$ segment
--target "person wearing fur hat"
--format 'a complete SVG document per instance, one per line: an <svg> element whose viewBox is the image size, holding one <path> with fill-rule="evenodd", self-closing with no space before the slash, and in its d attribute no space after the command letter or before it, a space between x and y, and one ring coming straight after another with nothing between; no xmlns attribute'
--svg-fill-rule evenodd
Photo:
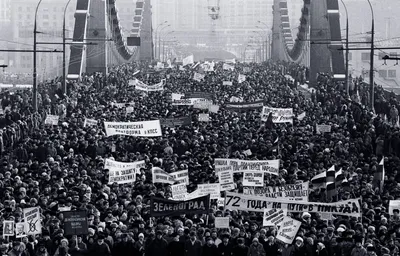
<svg viewBox="0 0 400 256"><path fill-rule="evenodd" d="M222 237L222 244L221 242L218 246L218 255L221 256L231 256L233 252L233 247L231 243L230 242L230 238L229 234L224 234Z"/></svg>
<svg viewBox="0 0 400 256"><path fill-rule="evenodd" d="M259 243L258 238L253 238L253 240L250 246L249 245L248 256L264 256L265 254L264 247Z"/></svg>
<svg viewBox="0 0 400 256"><path fill-rule="evenodd" d="M356 236L354 240L355 240L355 247L352 249L351 254L353 256L367 256L367 251L362 245L362 237Z"/></svg>
<svg viewBox="0 0 400 256"><path fill-rule="evenodd" d="M218 249L216 245L215 245L213 240L211 236L209 236L205 238L206 243L203 245L203 249L202 256L218 256Z"/></svg>

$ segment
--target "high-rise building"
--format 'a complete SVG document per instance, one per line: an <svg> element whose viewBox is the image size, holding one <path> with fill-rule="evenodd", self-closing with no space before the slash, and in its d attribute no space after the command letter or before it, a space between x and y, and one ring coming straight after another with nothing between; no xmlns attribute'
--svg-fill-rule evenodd
<svg viewBox="0 0 400 256"><path fill-rule="evenodd" d="M10 4L11 0L1 0L0 3L0 24L8 23L10 20Z"/></svg>
<svg viewBox="0 0 400 256"><path fill-rule="evenodd" d="M8 49L14 49L33 50L33 34L35 10L38 3L38 0L12 0L10 7L10 25L7 29L11 32L8 38ZM41 42L62 43L62 30L64 10L66 4L66 0L53 0L42 2L38 10L37 17L37 41ZM62 53L37 53L37 70L39 81L62 75ZM8 72L17 73L32 73L33 67L33 53L29 52L17 52L13 53L8 53ZM74 14L76 7L76 0L72 0L69 5L66 14L66 37L71 39L74 26ZM55 44L49 45L40 44L37 48L43 50L62 49L62 45ZM67 55L67 59L69 55L69 48L67 45Z"/></svg>

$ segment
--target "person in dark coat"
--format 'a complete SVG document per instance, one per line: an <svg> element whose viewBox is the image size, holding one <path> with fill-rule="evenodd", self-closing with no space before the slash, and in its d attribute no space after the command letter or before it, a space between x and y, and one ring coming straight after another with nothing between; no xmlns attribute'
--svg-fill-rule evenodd
<svg viewBox="0 0 400 256"><path fill-rule="evenodd" d="M159 229L156 233L156 237L149 245L145 254L147 256L166 256L168 255L168 251L167 247L168 245L167 241L161 236L163 235L161 231Z"/></svg>
<svg viewBox="0 0 400 256"><path fill-rule="evenodd" d="M276 256L280 253L278 251L279 249L279 248L275 241L275 238L273 236L269 236L267 241L264 244L264 248L265 252L268 252L268 255L272 256Z"/></svg>
<svg viewBox="0 0 400 256"><path fill-rule="evenodd" d="M221 256L232 256L233 254L233 247L229 240L229 236L228 234L224 234L222 243L218 245L218 255Z"/></svg>
<svg viewBox="0 0 400 256"><path fill-rule="evenodd" d="M137 255L137 252L134 246L134 245L129 239L127 234L122 234L122 241L119 242L115 244L112 251L113 256L133 255Z"/></svg>
<svg viewBox="0 0 400 256"><path fill-rule="evenodd" d="M185 242L184 249L184 255L187 256L202 256L202 245L200 241L196 239L196 232L192 231L190 233L190 239Z"/></svg>
<svg viewBox="0 0 400 256"><path fill-rule="evenodd" d="M211 236L207 236L209 237L206 237L206 242L203 247L203 251L202 255L205 256L217 256L218 254L218 249L216 245L215 245L213 240Z"/></svg>
<svg viewBox="0 0 400 256"><path fill-rule="evenodd" d="M295 256L307 256L307 255L304 244L303 239L304 238L298 237L297 237L294 246L293 244L293 248L292 255Z"/></svg>
<svg viewBox="0 0 400 256"><path fill-rule="evenodd" d="M249 247L245 245L245 241L244 238L238 238L237 243L238 241L238 245L234 246L232 255L235 256L247 256L248 254Z"/></svg>
<svg viewBox="0 0 400 256"><path fill-rule="evenodd" d="M328 252L324 244L320 242L317 245L317 250L316 255L319 256L328 256Z"/></svg>
<svg viewBox="0 0 400 256"><path fill-rule="evenodd" d="M185 251L184 248L184 243L180 242L179 240L180 236L176 233L173 233L172 236L172 240L168 245L168 256L183 256Z"/></svg>
<svg viewBox="0 0 400 256"><path fill-rule="evenodd" d="M91 249L88 254L90 256L100 256L98 255L107 256L111 256L111 252L109 246L104 242L105 236L102 234L100 234L97 239L97 243L95 243Z"/></svg>

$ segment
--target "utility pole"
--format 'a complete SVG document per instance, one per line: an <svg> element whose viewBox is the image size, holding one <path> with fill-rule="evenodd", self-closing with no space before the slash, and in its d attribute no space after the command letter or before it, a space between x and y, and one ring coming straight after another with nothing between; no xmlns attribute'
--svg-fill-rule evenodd
<svg viewBox="0 0 400 256"><path fill-rule="evenodd" d="M35 12L34 29L33 34L34 32L34 39L33 62L33 106L34 112L37 112L38 111L37 100L37 59L36 61L37 55L37 32L38 34L37 27L37 15L38 9L42 1L43 0L40 0L37 5L36 8Z"/></svg>
<svg viewBox="0 0 400 256"><path fill-rule="evenodd" d="M63 24L63 55L62 59L63 63L62 62L63 70L63 79L62 83L63 93L66 94L67 94L66 75L66 13L69 3L70 5L71 0L68 0L68 1L64 9Z"/></svg>
<svg viewBox="0 0 400 256"><path fill-rule="evenodd" d="M370 75L369 73L370 79L370 95L370 110L373 111L374 111L374 36L375 32L374 23L374 13L373 8L371 4L370 0L367 0L369 4L371 11L372 18L371 33L371 44L370 63Z"/></svg>
<svg viewBox="0 0 400 256"><path fill-rule="evenodd" d="M348 51L349 45L349 26L348 11L346 6L343 0L341 0L345 10L346 16L346 49L347 47L346 54L346 61L345 65L346 71L346 78L345 76L346 82L345 81L346 88L346 93L348 97L349 95L349 84L350 86L349 79L349 49Z"/></svg>

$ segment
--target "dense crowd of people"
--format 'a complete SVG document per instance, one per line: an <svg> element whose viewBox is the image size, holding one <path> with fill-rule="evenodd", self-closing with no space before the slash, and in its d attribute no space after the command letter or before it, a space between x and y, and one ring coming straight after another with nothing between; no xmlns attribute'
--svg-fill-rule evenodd
<svg viewBox="0 0 400 256"><path fill-rule="evenodd" d="M398 209L389 216L388 203L400 196L399 170L400 162L400 130L397 124L400 105L394 95L385 96L379 87L376 91L376 115L367 109L367 100L354 100L362 91L362 81L355 78L348 98L342 83L335 82L329 75L320 75L312 93L307 94L298 90L298 84L305 82L306 69L294 64L265 62L248 64L236 63L234 70L223 70L223 63L217 63L214 72L206 72L203 80L199 82L193 79L194 69L177 67L157 70L145 64L132 63L114 67L108 76L85 76L82 82L69 85L68 96L54 83L42 84L39 89L39 112L34 114L31 107L31 91L2 92L2 106L0 148L2 169L0 173L1 221L22 221L22 209L37 206L41 208L42 234L20 238L4 237L0 243L1 255L36 256L92 255L117 256L129 255L148 256L278 256L374 256L399 255L400 217ZM224 210L214 199L209 214L153 218L149 214L150 197L171 198L171 187L166 184L153 184L150 169L157 166L169 173L189 169L188 193L194 191L198 184L219 182L213 164L214 158L231 158L253 160L280 160L279 176L265 176L265 186L293 184L299 181L307 181L334 165L342 168L349 184L339 188L337 201L362 197L362 219L333 215L332 219L324 220L318 213L291 213L291 217L303 222L293 244L285 244L275 239L278 227L262 227L262 213ZM172 127L162 127L163 136L151 138L127 136L106 137L103 121L146 121L171 117L192 117L191 125ZM233 96L247 102L262 100L266 106L293 109L295 115L293 123L276 124L261 121L260 109L235 111L224 107ZM217 113L210 113L210 122L199 122L198 113L208 112L188 106L173 106L170 99L171 93L185 93L194 91L211 93L213 102L221 107ZM103 167L107 157L122 162L146 161L134 184L108 184L108 170ZM62 210L66 208L87 211L88 235L64 235L64 218ZM128 83L139 70L135 77L147 84L155 84L166 78L164 91L146 92L137 90ZM385 177L383 190L373 185L372 178L383 156L385 160ZM326 202L324 189L310 189L309 201ZM229 229L215 229L214 218L227 215L230 219ZM331 133L317 134L314 127L318 124L332 125ZM59 125L44 125L47 114L59 115ZM235 192L243 193L243 183L240 174L235 174ZM133 111L127 115L126 108L120 108L113 103L135 103ZM84 126L85 117L97 120L97 126ZM246 74L246 82L238 83L238 74ZM273 150L278 137L280 150ZM295 117L304 112L306 116L300 120ZM222 81L233 81L232 85L223 85ZM251 154L243 153L250 148Z"/></svg>

